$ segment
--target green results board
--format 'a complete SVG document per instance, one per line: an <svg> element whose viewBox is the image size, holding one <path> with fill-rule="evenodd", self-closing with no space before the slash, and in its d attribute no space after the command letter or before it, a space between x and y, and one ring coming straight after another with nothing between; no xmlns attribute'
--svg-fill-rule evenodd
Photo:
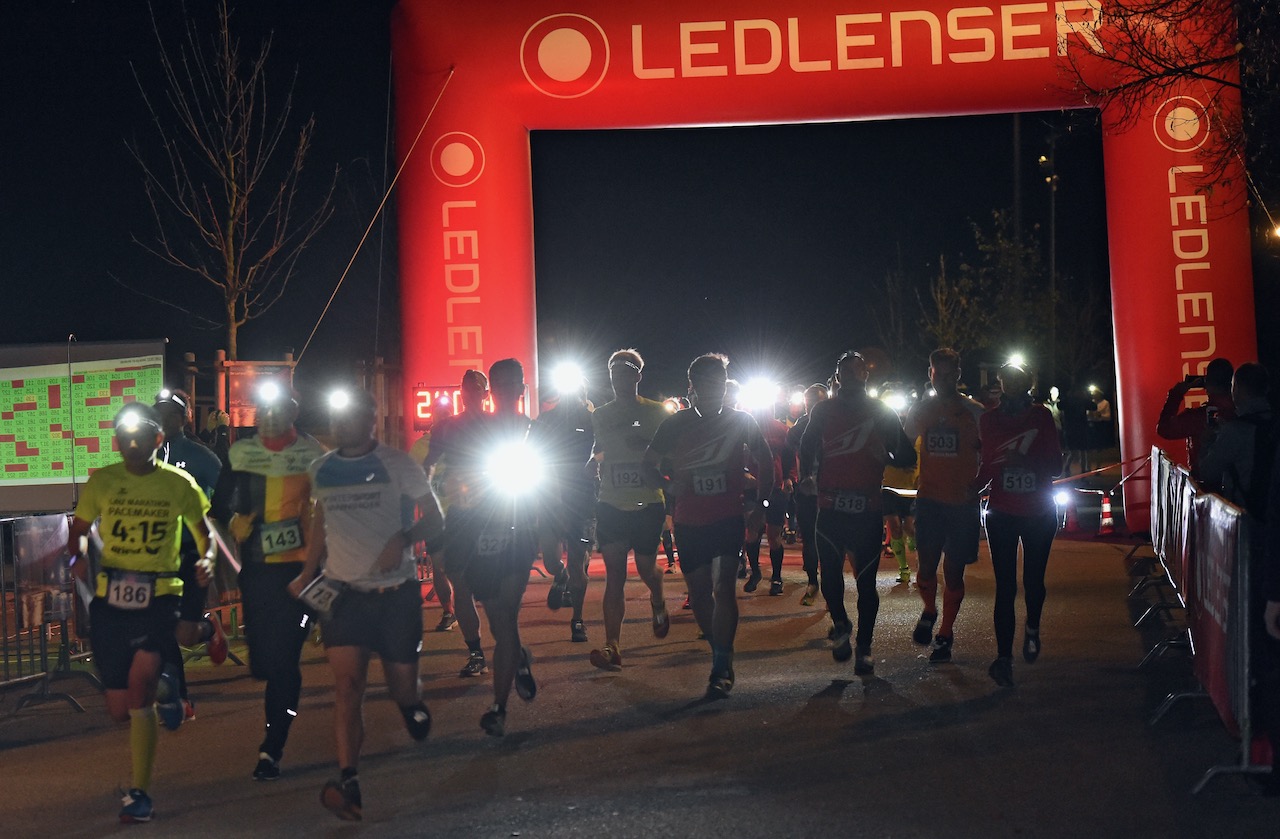
<svg viewBox="0 0 1280 839"><path fill-rule="evenodd" d="M151 402L164 385L162 352L0 368L0 513L34 509L49 510L71 507L69 498L36 491L34 500L20 488L53 490L84 482L93 471L119 459L115 446L113 418L126 404L137 401Z"/></svg>

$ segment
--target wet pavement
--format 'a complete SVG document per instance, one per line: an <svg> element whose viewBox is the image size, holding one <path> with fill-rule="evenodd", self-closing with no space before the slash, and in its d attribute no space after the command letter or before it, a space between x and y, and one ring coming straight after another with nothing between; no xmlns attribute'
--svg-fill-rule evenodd
<svg viewBox="0 0 1280 839"><path fill-rule="evenodd" d="M0 719L0 835L96 836L127 830L153 836L742 836L999 837L1280 836L1280 799L1261 798L1246 778L1228 774L1194 797L1190 790L1210 766L1235 762L1239 750L1206 701L1183 701L1155 727L1148 720L1166 693L1192 686L1186 655L1172 653L1139 670L1148 646L1173 631L1155 621L1132 628L1147 604L1129 600L1128 543L1058 540L1050 562L1041 660L1030 666L1015 658L1016 688L1000 689L986 674L995 650L991 627L993 581L988 555L971 568L951 664L931 665L909 638L921 605L914 586L898 584L893 559L882 562L874 676L860 677L831 658L824 609L799 605L803 579L797 550L788 550L784 596L739 595L741 618L732 697L712 703L702 698L710 663L707 645L697 639L678 573L665 577L673 625L667 640L653 639L645 589L634 577L628 585L622 673L599 672L588 663L588 651L601 642L602 564L594 559L586 615L593 644L570 643L567 610L551 613L545 604L548 581L534 575L522 612L525 640L534 652L539 694L529 705L512 696L504 739L484 736L477 721L491 700L489 681L457 678L465 655L458 631L426 634L422 659L426 696L436 722L428 742L412 743L373 666L361 776L366 819L361 824L341 823L317 804L320 786L333 775L331 679L318 646L305 649L304 696L278 782L251 781L261 723L260 688L241 666L194 664L188 674L199 717L175 733L163 732L152 795L158 812L153 824L120 827L115 789L129 780L127 728L108 721L101 698L81 679L59 680L53 687L79 696L88 713L77 714L61 703L41 704ZM26 689L12 689L0 698L0 713L9 714ZM432 601L424 617L434 627L440 607Z"/></svg>

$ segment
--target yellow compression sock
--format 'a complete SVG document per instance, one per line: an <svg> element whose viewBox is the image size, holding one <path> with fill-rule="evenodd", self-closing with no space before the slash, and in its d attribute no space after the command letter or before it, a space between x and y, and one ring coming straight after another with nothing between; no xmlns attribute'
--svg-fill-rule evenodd
<svg viewBox="0 0 1280 839"><path fill-rule="evenodd" d="M159 723L154 705L143 708L130 710L130 740L132 756L132 787L144 791L149 789L154 767L159 734Z"/></svg>

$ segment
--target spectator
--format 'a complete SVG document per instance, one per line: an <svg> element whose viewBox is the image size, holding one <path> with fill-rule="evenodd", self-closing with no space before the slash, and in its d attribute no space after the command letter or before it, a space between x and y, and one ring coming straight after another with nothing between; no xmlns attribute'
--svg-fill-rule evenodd
<svg viewBox="0 0 1280 839"><path fill-rule="evenodd" d="M1243 508L1256 519L1262 519L1266 500L1266 486L1260 481L1254 486L1254 474L1264 475L1275 443L1273 412L1267 397L1269 389L1269 376L1265 368L1255 363L1245 363L1237 369L1232 380L1231 390L1236 417L1228 422L1209 422L1199 465L1201 477L1206 486L1220 492L1225 498Z"/></svg>
<svg viewBox="0 0 1280 839"><path fill-rule="evenodd" d="M1160 414L1156 429L1157 436L1167 440L1185 440L1188 466L1193 477L1200 478L1199 459L1208 427L1210 415L1216 413L1218 421L1222 422L1235 418L1235 407L1231 397L1231 383L1234 370L1230 361L1224 358L1216 358L1208 363L1202 377L1190 377L1175 384L1170 390ZM1184 406L1186 394L1196 387L1203 387L1207 396L1207 403L1189 408Z"/></svg>

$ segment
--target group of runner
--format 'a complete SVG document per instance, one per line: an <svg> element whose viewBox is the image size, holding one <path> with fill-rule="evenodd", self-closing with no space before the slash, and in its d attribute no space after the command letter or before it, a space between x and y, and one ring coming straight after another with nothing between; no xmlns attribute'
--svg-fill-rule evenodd
<svg viewBox="0 0 1280 839"><path fill-rule="evenodd" d="M1001 368L1001 404L989 411L959 392L960 358L952 350L937 350L929 360L934 393L913 407L904 420L866 392L867 363L856 351L843 354L829 383L806 390L806 411L790 429L773 418L740 411L729 400L728 358L714 353L697 357L688 368L689 408L675 412L638 394L645 361L633 348L608 358L613 399L592 411L583 390L563 394L533 422L521 410L525 371L514 358L463 374L459 414L438 420L415 459L375 440L376 403L360 391L331 406L332 452L296 430L297 402L285 391L259 393L256 436L236 441L214 490L214 519L225 522L238 550L251 673L265 682L265 731L252 777L276 779L301 688L299 657L312 617L318 616L334 682L338 776L321 790L322 804L343 820L362 818L358 770L368 663L376 652L410 736L426 739L432 718L422 698L418 662L423 637L422 598L412 546L425 542L444 612L438 630L459 627L468 652L460 677L489 673L475 601L482 601L492 639L493 702L479 720L486 734L504 735L510 691L531 702L537 692L530 651L520 640L519 610L538 552L552 578L547 605L571 608L570 640L589 640L582 609L593 539L604 557L603 643L588 654L595 667L620 671L628 555L648 589L654 637L666 638L671 624L657 554L669 526L694 617L712 652L706 698L726 698L734 688L734 644L738 621L737 581L745 548L751 559L744 591L757 588L761 535L770 547L770 595L782 595L782 526L793 496L807 582L801 602L810 606L820 591L831 618L832 656L862 676L874 672L871 649L879 603L875 577L883 551L885 468L919 469L915 516L922 612L912 635L934 662L950 661L966 566L978 559L981 490L991 488L986 527L997 579L995 618L997 657L988 672L999 685L1011 686L1018 546L1022 544L1027 605L1022 656L1030 663L1039 655L1044 569L1056 525L1050 482L1062 463L1051 415L1029 398L1030 379L1020 367ZM226 647L217 618L182 610L184 585L206 586L217 547L207 487L185 469L193 458L164 462L183 434L180 426L165 429L155 408L131 404L116 419L122 462L92 475L73 518L69 551L81 556L83 538L96 520L104 549L92 607L94 648L113 718L131 723L132 780L120 820L147 821L152 815L150 784L160 714L171 728L182 722L177 682L168 674L178 641ZM845 558L852 558L856 589L856 628L845 603ZM161 408L177 397L188 420L186 396L160 396ZM937 605L939 564L944 582L941 617ZM180 577L185 552L191 572Z"/></svg>

